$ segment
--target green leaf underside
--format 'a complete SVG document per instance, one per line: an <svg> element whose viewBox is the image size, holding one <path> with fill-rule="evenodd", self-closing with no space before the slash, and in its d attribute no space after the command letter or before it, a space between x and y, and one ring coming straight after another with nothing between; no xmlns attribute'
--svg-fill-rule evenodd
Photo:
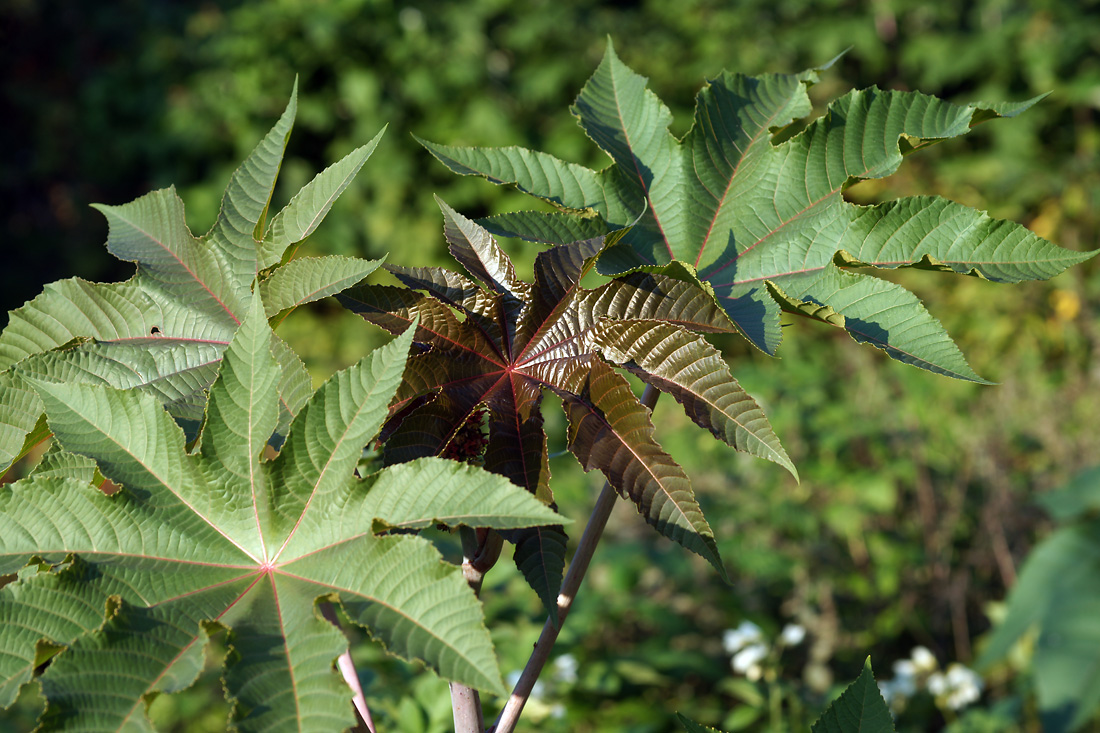
<svg viewBox="0 0 1100 733"><path fill-rule="evenodd" d="M365 319L396 333L418 318L415 339L423 350L411 358L391 412L383 458L390 464L444 453L459 430L482 409L487 409L489 438L483 465L551 503L540 403L544 389L560 395L570 419L570 448L587 470L597 469L637 505L645 520L670 538L722 567L711 533L683 471L654 440L650 417L623 379L604 360L625 366L681 401L695 421L734 446L794 469L757 405L739 387L713 349L690 331L731 332L735 327L686 267L671 265L658 272L635 272L591 290L579 286L600 252L628 236L626 230L550 248L536 256L533 284L522 281L488 231L443 205L446 239L470 277L440 268L387 267L407 288L360 284L337 297ZM514 559L553 617L564 564L565 537L560 529L542 526L505 535L518 546ZM615 329L628 326L657 330L683 342L683 348L666 348L668 339L641 339L632 347Z"/></svg>
<svg viewBox="0 0 1100 733"><path fill-rule="evenodd" d="M24 455L36 443L48 434L35 435L43 431L35 429L41 422L41 403L33 389L20 378L10 372L0 372L0 475L9 466Z"/></svg>
<svg viewBox="0 0 1100 733"><path fill-rule="evenodd" d="M857 679L843 691L840 697L833 701L820 718L811 728L812 733L893 733L895 729L890 711L878 688L872 673L869 657L863 670Z"/></svg>
<svg viewBox="0 0 1100 733"><path fill-rule="evenodd" d="M260 266L265 268L287 260L297 246L315 231L334 203L351 182L376 148L387 128L383 128L369 143L353 151L336 163L330 166L299 191L291 200L272 220L270 228L260 245Z"/></svg>
<svg viewBox="0 0 1100 733"><path fill-rule="evenodd" d="M318 258L302 258L288 263L274 272L272 276L261 282L260 286L268 316L332 295L360 282L378 267L382 262L339 256L327 256Z"/></svg>
<svg viewBox="0 0 1100 733"><path fill-rule="evenodd" d="M316 227L377 144L378 137L314 178L274 220L266 240L263 236L268 207L296 110L296 88L285 113L230 179L215 226L205 237L193 237L185 222L183 204L172 187L153 192L122 206L96 205L110 224L107 247L115 257L136 263L136 275L122 283L92 283L75 278L48 284L41 295L13 312L0 338L0 370L18 364L22 374L50 381L75 381L146 390L167 406L172 415L195 424L201 420L205 394L216 376L219 361L247 309L257 271L276 264ZM296 263L291 274L276 269L262 285L274 305L287 308L332 293L357 281L355 277L377 266L319 258ZM0 472L24 452L23 444L43 409L32 392L0 407ZM283 395L281 425L289 424L294 400L301 402L301 377L288 374L282 385L296 393ZM10 374L0 385L5 397L11 385ZM282 354L279 361L289 367L291 359Z"/></svg>
<svg viewBox="0 0 1100 733"><path fill-rule="evenodd" d="M148 729L144 704L154 692L188 687L202 668L207 635L224 626L232 649L223 675L228 698L234 703L233 722L241 730L337 730L354 724L349 692L332 665L347 644L341 632L322 618L315 606L319 600L335 601L396 655L423 660L445 677L495 692L504 692L479 604L457 569L446 564L430 543L413 536L377 537L375 528L413 528L439 522L510 528L562 523L562 518L508 480L475 468L433 458L390 468L360 481L353 473L365 444L377 434L401 379L412 331L331 378L298 412L281 452L272 462L260 459L279 418L277 389L281 371L259 294L254 294L248 314L228 348L213 386L197 452L185 453L183 432L150 395L95 385L34 382L61 448L33 476L0 489L0 573L19 572L19 579L0 590L0 680L0 703L8 704L38 664L39 640L64 649L40 678L47 704L43 729ZM122 489L108 497L89 484L90 457ZM44 561L24 567L30 557Z"/></svg>
<svg viewBox="0 0 1100 733"><path fill-rule="evenodd" d="M1055 498L1055 515L1074 518L1072 523L1057 530L1035 548L1022 567L1018 580L1007 598L1008 613L993 634L976 665L980 669L1008 655L1015 644L1030 630L1037 630L1032 660L1040 712L1058 717L1062 721L1059 730L1079 729L1092 718L1100 703L1100 673L1095 662L1100 656L1100 638L1095 621L1100 610L1100 541L1100 523L1090 509L1100 504L1100 472L1095 469L1084 473L1062 491L1044 496L1044 504Z"/></svg>
<svg viewBox="0 0 1100 733"><path fill-rule="evenodd" d="M698 94L693 128L679 141L668 130L672 114L609 47L602 63L583 89L572 111L588 135L613 161L599 172L520 148L459 148L420 142L454 172L514 186L562 209L560 214L513 213L485 221L495 234L545 242L566 241L575 227L594 232L599 221L614 230L642 216L620 244L602 255L599 271L611 275L678 261L693 265L737 327L753 344L773 355L781 339L780 306L807 316L807 303L828 307L836 317L825 321L847 329L856 340L880 347L895 359L954 377L980 382L942 328L903 288L867 278L838 287L835 267L920 267L972 274L1002 283L1048 278L1092 255L1059 248L1017 225L938 197L912 197L864 208L844 202L842 194L854 181L891 175L910 151L965 133L980 121L1019 114L1034 103L959 106L916 92L855 90L832 102L825 115L785 142L772 144L772 135L812 112L806 88L816 82L818 69L791 75L748 76L723 72ZM873 306L860 298L873 293Z"/></svg>
<svg viewBox="0 0 1100 733"><path fill-rule="evenodd" d="M50 477L65 478L76 478L88 483L98 483L102 481L102 475L98 473L98 468L94 460L85 456L64 451L55 443L46 452L30 474L37 478L46 478Z"/></svg>

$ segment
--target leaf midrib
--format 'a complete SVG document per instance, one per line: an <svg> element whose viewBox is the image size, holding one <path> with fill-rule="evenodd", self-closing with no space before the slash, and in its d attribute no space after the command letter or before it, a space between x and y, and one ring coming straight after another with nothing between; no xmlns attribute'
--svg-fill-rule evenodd
<svg viewBox="0 0 1100 733"><path fill-rule="evenodd" d="M272 562L276 562L291 540L295 535L300 525L310 508L313 500L316 496L335 457L354 426L364 411L373 406L369 404L376 391L379 382L375 381L362 399L358 408L353 416L347 420L346 427L335 443L326 460L324 465L320 470L308 497L305 502L298 518L277 552L272 557ZM323 408L324 404L318 404L317 408ZM261 543L263 543L263 538L261 529ZM257 514L257 522L259 518Z"/></svg>

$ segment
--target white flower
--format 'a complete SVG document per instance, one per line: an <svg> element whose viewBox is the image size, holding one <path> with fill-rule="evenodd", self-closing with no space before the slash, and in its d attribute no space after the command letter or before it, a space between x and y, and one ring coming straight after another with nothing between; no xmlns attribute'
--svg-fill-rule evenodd
<svg viewBox="0 0 1100 733"><path fill-rule="evenodd" d="M952 663L945 674L937 673L929 677L928 690L938 698L943 696L945 705L953 710L958 710L976 701L980 698L982 687L982 680L974 671L958 663Z"/></svg>
<svg viewBox="0 0 1100 733"><path fill-rule="evenodd" d="M801 644L806 635L806 629L800 625L794 624L787 624L782 630L780 636L780 642L785 646L792 647Z"/></svg>
<svg viewBox="0 0 1100 733"><path fill-rule="evenodd" d="M911 680L915 680L917 673L917 668L911 660L906 659L895 661L892 666L896 678L906 678Z"/></svg>
<svg viewBox="0 0 1100 733"><path fill-rule="evenodd" d="M891 713L892 718L896 719L897 715L904 707L907 700L906 696L900 694L894 681L890 680L878 681L878 688Z"/></svg>
<svg viewBox="0 0 1100 733"><path fill-rule="evenodd" d="M732 658L731 665L734 671L744 675L749 679L755 681L763 674L759 663L767 656L768 648L762 643L755 643L744 647Z"/></svg>
<svg viewBox="0 0 1100 733"><path fill-rule="evenodd" d="M559 681L566 683L572 683L577 681L577 674L578 664L576 658L569 654L564 654L554 659L554 677Z"/></svg>
<svg viewBox="0 0 1100 733"><path fill-rule="evenodd" d="M927 683L927 688L930 693L938 697L945 694L948 689L947 677L943 673L935 672L929 676Z"/></svg>
<svg viewBox="0 0 1100 733"><path fill-rule="evenodd" d="M893 663L895 675L894 679L881 681L878 684L879 690L888 706L892 716L896 716L905 709L907 702L916 694L918 687L918 680L915 674L915 668L910 660L900 660Z"/></svg>
<svg viewBox="0 0 1100 733"><path fill-rule="evenodd" d="M911 676L899 675L893 681L894 689L897 696L907 698L912 697L917 691L917 681L915 677Z"/></svg>
<svg viewBox="0 0 1100 733"><path fill-rule="evenodd" d="M935 656L925 647L921 646L917 646L912 649L911 654L912 663L918 673L929 673L934 671L938 666Z"/></svg>
<svg viewBox="0 0 1100 733"><path fill-rule="evenodd" d="M730 629L725 631L723 635L723 647L728 654L735 654L743 648L751 644L763 641L763 635L761 629L756 625L749 621L744 621L735 629Z"/></svg>

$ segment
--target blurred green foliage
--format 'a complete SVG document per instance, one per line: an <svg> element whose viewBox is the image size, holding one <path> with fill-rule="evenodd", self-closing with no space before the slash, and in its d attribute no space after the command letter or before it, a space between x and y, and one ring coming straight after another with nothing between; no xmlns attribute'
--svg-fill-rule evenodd
<svg viewBox="0 0 1100 733"><path fill-rule="evenodd" d="M110 262L102 247L107 228L89 202L124 203L152 188L178 185L193 231L207 230L229 174L278 114L297 73L303 99L276 203L389 122L381 147L306 247L313 252L388 257L403 265L444 264L442 227L433 192L470 217L526 206L526 199L476 180L454 177L416 145L409 133L451 145L522 145L594 167L605 164L566 111L612 35L620 56L671 106L683 134L702 80L724 68L751 73L801 70L851 48L813 91L822 100L855 85L918 89L954 100L1017 100L1051 92L1029 113L912 157L897 176L851 189L856 202L933 192L1020 222L1070 249L1096 248L1100 227L1100 4L1094 0L975 0L941 4L914 0L697 0L599 3L563 0L398 3L378 0L70 3L59 0L10 0L0 5L1 84L8 138L0 164L0 203L7 262L0 272L5 311L34 296L45 282L74 274L97 280L126 278L130 268ZM771 666L788 708L801 704L812 721L838 689L857 676L868 653L882 674L921 643L943 662L973 660L1023 556L1051 526L1029 501L1100 456L1096 417L1100 412L1100 277L1093 261L1049 282L1010 287L922 272L890 273L923 298L994 388L958 383L900 365L830 329L802 323L788 327L776 361L731 338L719 341L742 385L759 399L804 478L799 486L773 465L736 454L690 426L674 405L657 405L668 449L692 476L736 585L725 588L705 565L658 537L629 511L616 512L557 652L574 660L548 671L523 720L534 729L552 731L676 731L675 710L725 729L767 730L768 679L752 682L732 672L721 634L748 617L774 637L788 620L806 626L810 637ZM358 660L381 730L449 730L445 682L363 647ZM981 703L955 717L916 697L897 721L898 731L1030 731L1039 729L1028 668L995 669ZM376 330L330 304L294 314L281 328L318 379L352 362L382 338ZM538 601L506 561L488 576L484 597L505 670L520 669L541 625ZM165 730L220 730L225 704L183 695L157 699L153 711ZM585 506L599 486L566 455L551 462L562 506ZM24 729L30 703L0 722L0 730ZM549 422L553 451L562 451L564 419ZM521 272L534 255L527 245L510 243Z"/></svg>
<svg viewBox="0 0 1100 733"><path fill-rule="evenodd" d="M1018 584L1010 592L1004 619L984 649L980 665L1007 658L1010 667L1034 669L1035 685L1044 730L1050 733L1075 730L1094 717L1100 702L1100 670L1095 662L1100 653L1100 628L1097 623L1097 610L1100 606L1100 522L1096 521L1100 503L1100 467L1094 467L1077 476L1068 486L1040 497L1044 507L1062 526L1037 546L1024 563Z"/></svg>

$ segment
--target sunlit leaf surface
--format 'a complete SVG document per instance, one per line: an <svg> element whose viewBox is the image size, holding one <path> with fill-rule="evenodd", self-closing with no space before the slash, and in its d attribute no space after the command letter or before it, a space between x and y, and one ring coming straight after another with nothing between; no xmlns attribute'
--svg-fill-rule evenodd
<svg viewBox="0 0 1100 733"><path fill-rule="evenodd" d="M303 239L313 232L375 148L382 133L317 176L267 225L268 208L297 108L296 87L285 113L234 174L223 196L217 222L205 236L195 237L185 223L183 203L172 188L155 191L123 206L96 205L109 222L108 249L117 258L135 263L136 275L123 283L92 283L77 278L50 283L38 297L13 312L0 337L0 371L0 420L0 472L47 434L34 428L43 410L35 393L9 370L18 363L20 375L141 390L155 396L192 434L203 414L206 392L215 378L221 357L246 313L254 283L259 282L274 316L358 282L381 263L347 258L305 258L287 263ZM275 348L284 370L280 426L287 426L310 382L304 368L284 344Z"/></svg>
<svg viewBox="0 0 1100 733"><path fill-rule="evenodd" d="M0 593L0 704L7 705L43 660L44 651L62 649L39 679L47 703L43 730L149 730L145 706L158 691L173 692L189 686L203 667L207 638L223 628L230 646L223 677L234 725L244 731L334 731L354 724L349 692L333 664L348 644L341 631L320 616L318 601L334 602L397 656L424 661L443 676L498 693L503 686L480 606L458 568L444 562L431 543L409 534L378 536L380 530L421 528L438 523L510 529L563 522L561 517L505 478L456 462L427 457L359 479L354 472L365 445L377 435L401 381L413 330L333 377L299 410L280 453L272 460L261 459L279 420L280 366L260 295L256 293L220 364L195 452L186 452L184 433L153 396L139 391L31 378L61 449L52 451L33 476L0 488L0 573L19 573ZM108 496L89 483L97 467L121 489Z"/></svg>
<svg viewBox="0 0 1100 733"><path fill-rule="evenodd" d="M569 242L580 229L595 237L602 220L606 232L639 221L600 261L600 271L609 274L660 268L675 260L692 267L709 287L738 330L757 347L773 355L781 340L780 313L784 310L845 328L855 340L878 347L897 360L952 377L982 382L937 320L905 288L854 270L865 268L921 267L970 274L1000 282L1048 278L1092 255L1061 249L1017 225L938 197L912 197L865 208L845 202L843 194L856 181L893 174L907 154L938 141L962 135L983 120L1016 115L1035 103L955 105L917 92L855 90L832 102L824 114L793 136L787 131L812 112L806 89L817 81L819 68L792 75L721 74L698 92L693 128L681 140L670 134L671 113L639 76L622 63L611 48L571 108L585 132L613 161L599 172L522 148L457 148L421 141L437 158L455 172L512 185L555 206L560 213L515 212L484 221L493 233L543 242Z"/></svg>

